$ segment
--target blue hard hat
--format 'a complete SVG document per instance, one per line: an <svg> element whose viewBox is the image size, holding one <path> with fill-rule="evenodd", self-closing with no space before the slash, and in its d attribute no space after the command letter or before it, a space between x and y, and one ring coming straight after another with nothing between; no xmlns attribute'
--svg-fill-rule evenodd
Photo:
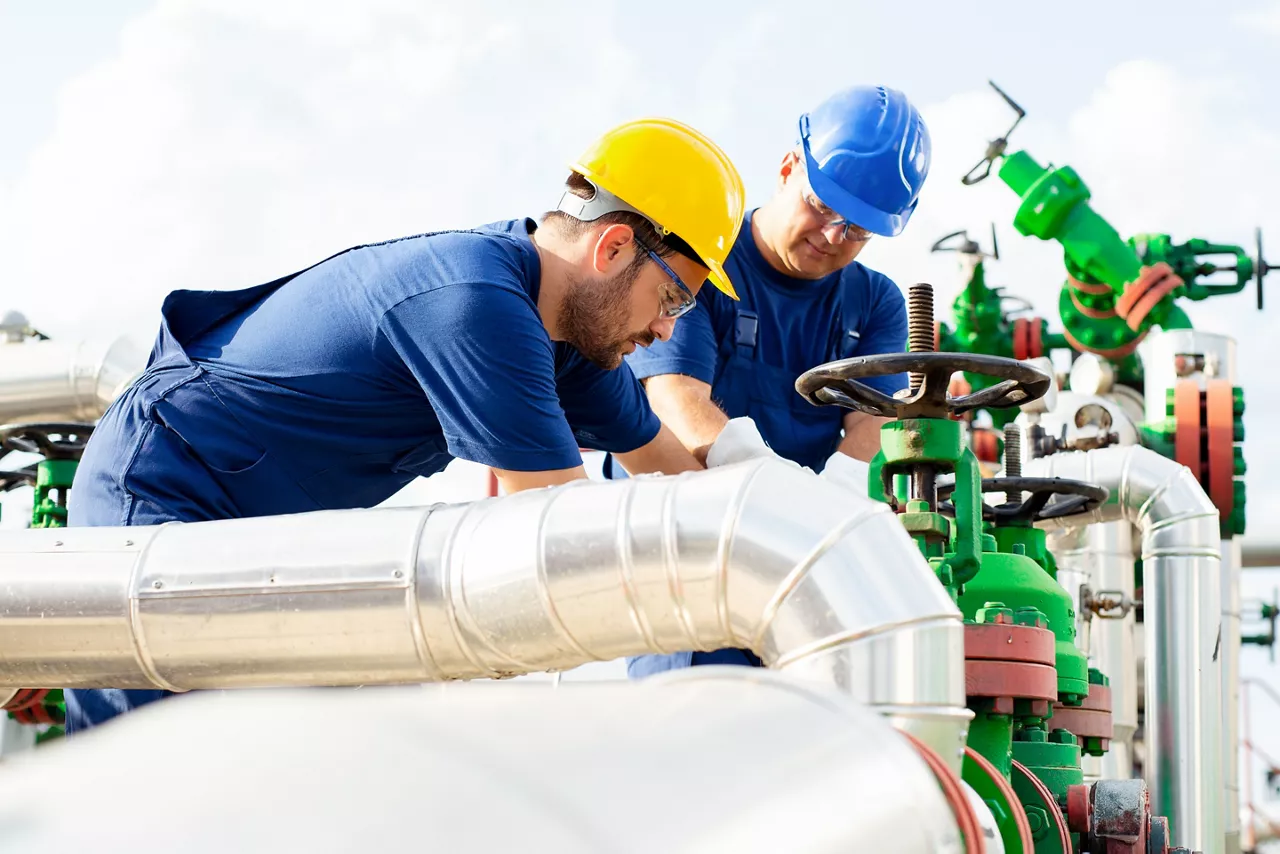
<svg viewBox="0 0 1280 854"><path fill-rule="evenodd" d="M841 91L824 101L817 109L800 117L799 128L810 185L820 200L845 219L873 233L893 237L901 233L914 210L929 169L931 152L930 135L921 115L902 92L884 87L858 86Z"/></svg>

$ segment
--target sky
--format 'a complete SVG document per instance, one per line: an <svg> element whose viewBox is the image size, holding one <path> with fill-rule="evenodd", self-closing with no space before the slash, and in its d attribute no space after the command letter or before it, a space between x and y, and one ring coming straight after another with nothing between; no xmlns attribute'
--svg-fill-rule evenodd
<svg viewBox="0 0 1280 854"><path fill-rule="evenodd" d="M1125 235L1150 231L1249 245L1257 225L1280 263L1280 1L1032 4L1005 7L959 2L804 4L751 3L542 3L288 0L112 0L0 0L0 309L17 308L52 336L126 333L149 345L162 296L174 288L237 288L265 282L361 242L538 213L555 203L568 161L609 125L650 113L678 117L711 135L739 165L753 206L771 196L782 154L796 141L796 118L842 85L873 82L903 89L923 110L934 144L933 166L918 209L902 237L872 240L861 259L902 285L931 281L945 306L961 284L954 256L928 254L931 242L956 229L999 233L1002 258L988 278L1031 300L1051 320L1062 275L1060 250L1012 230L1015 195L995 179L967 188L959 181L1013 116L985 82L992 78L1029 112L1012 141L1041 161L1073 165L1093 191L1092 205ZM1280 512L1280 445L1268 440L1280 408L1270 373L1280 359L1278 275L1267 313L1256 312L1253 292L1186 306L1196 327L1236 335L1246 402L1249 522L1255 534ZM1249 571L1245 595L1269 595L1280 576ZM442 477L464 494L480 481L464 468ZM1245 665L1275 681L1265 655L1247 649Z"/></svg>

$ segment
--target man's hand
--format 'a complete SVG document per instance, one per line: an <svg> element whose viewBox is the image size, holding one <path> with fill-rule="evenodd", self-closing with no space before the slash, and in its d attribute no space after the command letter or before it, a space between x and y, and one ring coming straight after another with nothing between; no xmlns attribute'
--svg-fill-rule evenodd
<svg viewBox="0 0 1280 854"><path fill-rule="evenodd" d="M882 425L892 420L855 411L849 411L844 414L843 420L844 436L838 448L839 452L864 462L870 462L881 448L880 429Z"/></svg>
<svg viewBox="0 0 1280 854"><path fill-rule="evenodd" d="M559 485L579 479L587 479L583 465L567 469L538 471L514 471L495 469L493 471L505 493L510 494L521 491Z"/></svg>
<svg viewBox="0 0 1280 854"><path fill-rule="evenodd" d="M685 471L703 469L703 463L692 455L671 430L664 424L655 438L645 445L631 452L614 455L630 475L635 475L652 473L673 474Z"/></svg>
<svg viewBox="0 0 1280 854"><path fill-rule="evenodd" d="M680 373L652 376L643 382L651 405L655 412L699 463L705 463L708 450L730 419L711 399L711 385Z"/></svg>

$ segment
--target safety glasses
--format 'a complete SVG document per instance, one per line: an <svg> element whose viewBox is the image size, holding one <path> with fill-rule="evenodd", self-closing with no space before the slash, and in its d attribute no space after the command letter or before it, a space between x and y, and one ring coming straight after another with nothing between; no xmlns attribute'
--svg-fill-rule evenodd
<svg viewBox="0 0 1280 854"><path fill-rule="evenodd" d="M636 243L639 248L644 250L655 263L671 278L659 285L659 294L662 317L672 319L679 318L694 308L696 301L692 291L672 268L654 251L637 239Z"/></svg>
<svg viewBox="0 0 1280 854"><path fill-rule="evenodd" d="M841 228L840 234L845 241L856 242L867 242L871 237L871 232L842 217L821 201L813 190L804 168L796 169L799 174L802 198L813 216L823 222L823 231L836 226Z"/></svg>

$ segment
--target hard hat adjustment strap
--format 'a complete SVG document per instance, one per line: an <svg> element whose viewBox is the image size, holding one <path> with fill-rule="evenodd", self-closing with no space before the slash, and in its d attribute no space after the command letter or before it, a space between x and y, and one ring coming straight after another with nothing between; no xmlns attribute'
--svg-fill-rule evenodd
<svg viewBox="0 0 1280 854"><path fill-rule="evenodd" d="M567 190L562 195L556 209L584 222L592 222L609 213L622 212L630 212L642 217L651 224L660 235L665 236L671 234L670 230L663 227L647 215L588 179L595 192L590 198L585 199Z"/></svg>

